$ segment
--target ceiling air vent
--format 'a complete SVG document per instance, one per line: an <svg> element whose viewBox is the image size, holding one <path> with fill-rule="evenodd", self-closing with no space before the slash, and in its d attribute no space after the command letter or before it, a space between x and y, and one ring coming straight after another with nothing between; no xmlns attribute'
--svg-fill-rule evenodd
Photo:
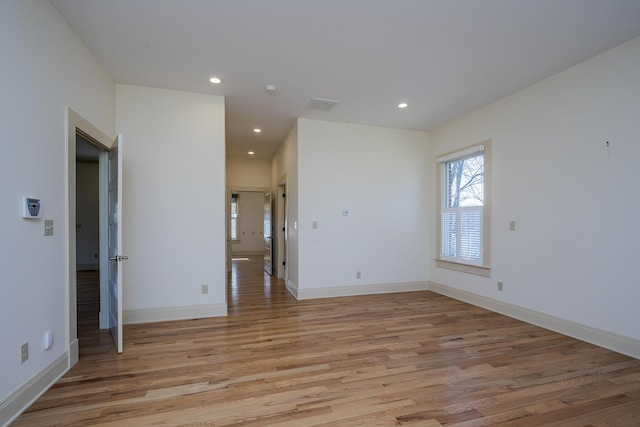
<svg viewBox="0 0 640 427"><path fill-rule="evenodd" d="M311 98L305 109L309 110L328 111L332 110L335 105L340 102L336 100L325 99L319 98Z"/></svg>

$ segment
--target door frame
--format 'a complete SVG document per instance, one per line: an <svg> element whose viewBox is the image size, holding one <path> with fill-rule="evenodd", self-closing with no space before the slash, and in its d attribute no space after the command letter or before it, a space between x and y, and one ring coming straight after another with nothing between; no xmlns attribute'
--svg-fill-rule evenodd
<svg viewBox="0 0 640 427"><path fill-rule="evenodd" d="M276 195L276 231L274 235L276 239L276 268L274 273L277 278L285 280L286 285L288 278L288 232L287 228L288 224L287 218L288 206L288 199L286 195L287 175L285 174L278 180Z"/></svg>
<svg viewBox="0 0 640 427"><path fill-rule="evenodd" d="M273 218L274 211L273 206L273 195L270 190L263 193L263 210L264 214L263 219L263 228L264 254L265 260L264 265L264 269L270 276L274 274L273 271ZM267 214L267 206L268 208L268 221L269 219L268 230L265 225ZM267 252L266 253L268 247L269 268L267 271L267 264L266 262ZM268 237L266 233L266 232L268 232Z"/></svg>
<svg viewBox="0 0 640 427"><path fill-rule="evenodd" d="M103 301L102 291L106 284L102 274L106 274L107 262L106 252L103 247L107 240L105 200L106 202L106 155L113 142L113 138L109 137L88 121L68 106L65 113L66 164L65 220L67 231L65 236L66 262L65 280L67 284L67 342L69 346L69 369L79 361L79 344L77 336L77 289L76 266L76 137L78 133L102 150L99 158L100 190L99 188L100 266L101 306ZM101 307L100 322L101 328L103 324L103 311L109 312Z"/></svg>

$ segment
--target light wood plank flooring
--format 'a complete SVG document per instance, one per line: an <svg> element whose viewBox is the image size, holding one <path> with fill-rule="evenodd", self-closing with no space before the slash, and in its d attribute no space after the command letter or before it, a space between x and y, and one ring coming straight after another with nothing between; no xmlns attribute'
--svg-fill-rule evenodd
<svg viewBox="0 0 640 427"><path fill-rule="evenodd" d="M80 362L15 422L15 426L148 426L204 425L287 426L542 426L640 426L640 361L430 292L421 292L297 301L285 291L283 282L264 275L258 258L234 262L228 291L229 317L125 326L124 354L118 355L103 334L83 344Z"/></svg>
<svg viewBox="0 0 640 427"><path fill-rule="evenodd" d="M113 343L109 330L99 330L100 292L99 271L90 270L92 271L77 271L77 332L80 345L80 357L94 352L103 345L109 347Z"/></svg>

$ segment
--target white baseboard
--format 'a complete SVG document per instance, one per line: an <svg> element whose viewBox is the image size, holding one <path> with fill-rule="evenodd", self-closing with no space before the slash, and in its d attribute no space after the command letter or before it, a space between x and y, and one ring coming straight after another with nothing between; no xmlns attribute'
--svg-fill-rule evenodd
<svg viewBox="0 0 640 427"><path fill-rule="evenodd" d="M123 324L142 323L147 323L163 321L181 320L203 318L227 316L227 304L211 304L209 305L199 305L155 308L131 310L127 310L123 312Z"/></svg>
<svg viewBox="0 0 640 427"><path fill-rule="evenodd" d="M388 293L418 291L428 290L428 282L408 282L358 285L338 287L316 288L297 288L297 293L293 295L299 300L321 298L339 297L346 296L356 296Z"/></svg>
<svg viewBox="0 0 640 427"><path fill-rule="evenodd" d="M69 368L73 367L79 360L79 343L78 339L76 339L70 343L69 350Z"/></svg>
<svg viewBox="0 0 640 427"><path fill-rule="evenodd" d="M288 280L287 280L285 285L288 291L297 299L299 299L298 296L298 289L297 285L292 282Z"/></svg>
<svg viewBox="0 0 640 427"><path fill-rule="evenodd" d="M480 307L532 324L620 353L640 360L640 340L596 328L540 312L464 291L449 286L434 282L429 282L429 290Z"/></svg>
<svg viewBox="0 0 640 427"><path fill-rule="evenodd" d="M56 382L61 377L68 371L68 353L65 353L55 360L39 373L6 398L0 402L0 425L7 426L12 422Z"/></svg>

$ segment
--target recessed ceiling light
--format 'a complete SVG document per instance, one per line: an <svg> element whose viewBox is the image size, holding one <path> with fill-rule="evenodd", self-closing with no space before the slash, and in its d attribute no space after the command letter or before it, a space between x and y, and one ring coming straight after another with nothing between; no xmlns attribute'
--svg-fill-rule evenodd
<svg viewBox="0 0 640 427"><path fill-rule="evenodd" d="M214 76L210 78L209 81L214 84L219 84L221 83L221 79L217 77Z"/></svg>
<svg viewBox="0 0 640 427"><path fill-rule="evenodd" d="M256 154L252 151L249 151L248 153L249 155L253 155Z"/></svg>
<svg viewBox="0 0 640 427"><path fill-rule="evenodd" d="M398 104L398 108L403 109L407 107L408 105L407 103L403 102Z"/></svg>
<svg viewBox="0 0 640 427"><path fill-rule="evenodd" d="M263 131L259 128L254 128L253 131L255 133L260 133Z"/></svg>

